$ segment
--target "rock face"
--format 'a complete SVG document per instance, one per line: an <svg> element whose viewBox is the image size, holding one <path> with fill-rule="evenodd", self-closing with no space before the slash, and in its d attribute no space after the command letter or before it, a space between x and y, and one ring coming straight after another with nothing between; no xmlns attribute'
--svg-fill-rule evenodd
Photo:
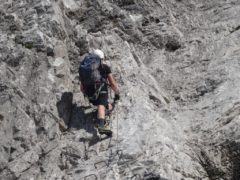
<svg viewBox="0 0 240 180"><path fill-rule="evenodd" d="M240 128L240 75L239 71L240 43L240 0L191 0L187 1L175 0L164 1L160 0L149 1L144 0L0 0L0 179L146 179L240 179ZM81 93L79 88L78 65L86 54L97 47L105 51L106 61L111 67L121 91L121 99L113 113L109 117L114 134L112 138L99 140L93 125L96 109L90 106Z"/></svg>

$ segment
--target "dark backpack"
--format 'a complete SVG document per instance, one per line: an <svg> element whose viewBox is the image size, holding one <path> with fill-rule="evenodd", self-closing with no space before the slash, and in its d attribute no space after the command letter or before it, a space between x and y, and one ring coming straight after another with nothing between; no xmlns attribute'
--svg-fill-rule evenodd
<svg viewBox="0 0 240 180"><path fill-rule="evenodd" d="M79 72L79 77L81 81L82 81L84 85L93 85L102 81L102 77L100 73L99 68L101 64L101 60L97 55L91 54L87 56L86 56L82 62L80 63Z"/></svg>

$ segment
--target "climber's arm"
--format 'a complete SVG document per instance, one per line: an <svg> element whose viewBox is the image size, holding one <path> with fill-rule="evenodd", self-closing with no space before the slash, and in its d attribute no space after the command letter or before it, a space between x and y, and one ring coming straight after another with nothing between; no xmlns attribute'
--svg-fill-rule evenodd
<svg viewBox="0 0 240 180"><path fill-rule="evenodd" d="M109 73L108 76L108 80L110 84L111 87L116 95L119 95L119 90L116 83L115 79L113 77L112 73Z"/></svg>

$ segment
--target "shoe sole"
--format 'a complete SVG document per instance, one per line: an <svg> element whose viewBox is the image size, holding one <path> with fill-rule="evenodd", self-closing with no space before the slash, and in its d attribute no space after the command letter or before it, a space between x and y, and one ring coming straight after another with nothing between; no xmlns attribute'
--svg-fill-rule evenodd
<svg viewBox="0 0 240 180"><path fill-rule="evenodd" d="M98 129L98 131L100 135L104 134L108 136L112 136L112 131L110 130L102 129Z"/></svg>

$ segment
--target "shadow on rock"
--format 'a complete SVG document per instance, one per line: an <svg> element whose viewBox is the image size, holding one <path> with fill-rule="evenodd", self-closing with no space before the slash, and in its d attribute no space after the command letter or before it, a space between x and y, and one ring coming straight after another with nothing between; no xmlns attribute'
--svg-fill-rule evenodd
<svg viewBox="0 0 240 180"><path fill-rule="evenodd" d="M59 102L57 102L57 107L59 115L59 116L64 122L68 129L72 129L71 128L79 130L80 129L85 129L87 132L92 133L94 128L93 123L96 116L97 111L93 108L90 106L78 106L75 104L73 104L73 93L71 92L64 92Z"/></svg>
<svg viewBox="0 0 240 180"><path fill-rule="evenodd" d="M58 112L60 119L64 121L64 123L68 128L69 126L69 125L72 113L73 106L72 101L73 103L73 93L71 92L64 92L62 95L61 100L57 102L57 106Z"/></svg>
<svg viewBox="0 0 240 180"><path fill-rule="evenodd" d="M67 131L76 130L80 130L82 129L86 131L81 131L81 136L80 141L90 141L91 146L92 145L99 141L99 137L96 129L94 126L94 121L96 120L97 114L97 109L93 107L89 106L83 106L75 104L73 104L73 93L69 92L65 92L62 96L60 101L57 103L57 107L59 115L59 116L64 122L65 126L64 131L69 130Z"/></svg>
<svg viewBox="0 0 240 180"><path fill-rule="evenodd" d="M91 137L90 139L86 133L86 136L83 135L80 141L83 141L90 140L90 144L93 145L98 141L97 131L94 126L94 122L96 118L97 114L97 110L93 108L90 106L77 106L76 104L73 106L71 120L69 124L69 129L76 129L78 130L83 129L88 133L89 133Z"/></svg>
<svg viewBox="0 0 240 180"><path fill-rule="evenodd" d="M86 131L91 133L92 132L92 128L94 128L94 120L96 119L97 111L90 106L77 106L75 103L72 110L72 115L71 120L69 124L69 128L81 129L85 129Z"/></svg>

